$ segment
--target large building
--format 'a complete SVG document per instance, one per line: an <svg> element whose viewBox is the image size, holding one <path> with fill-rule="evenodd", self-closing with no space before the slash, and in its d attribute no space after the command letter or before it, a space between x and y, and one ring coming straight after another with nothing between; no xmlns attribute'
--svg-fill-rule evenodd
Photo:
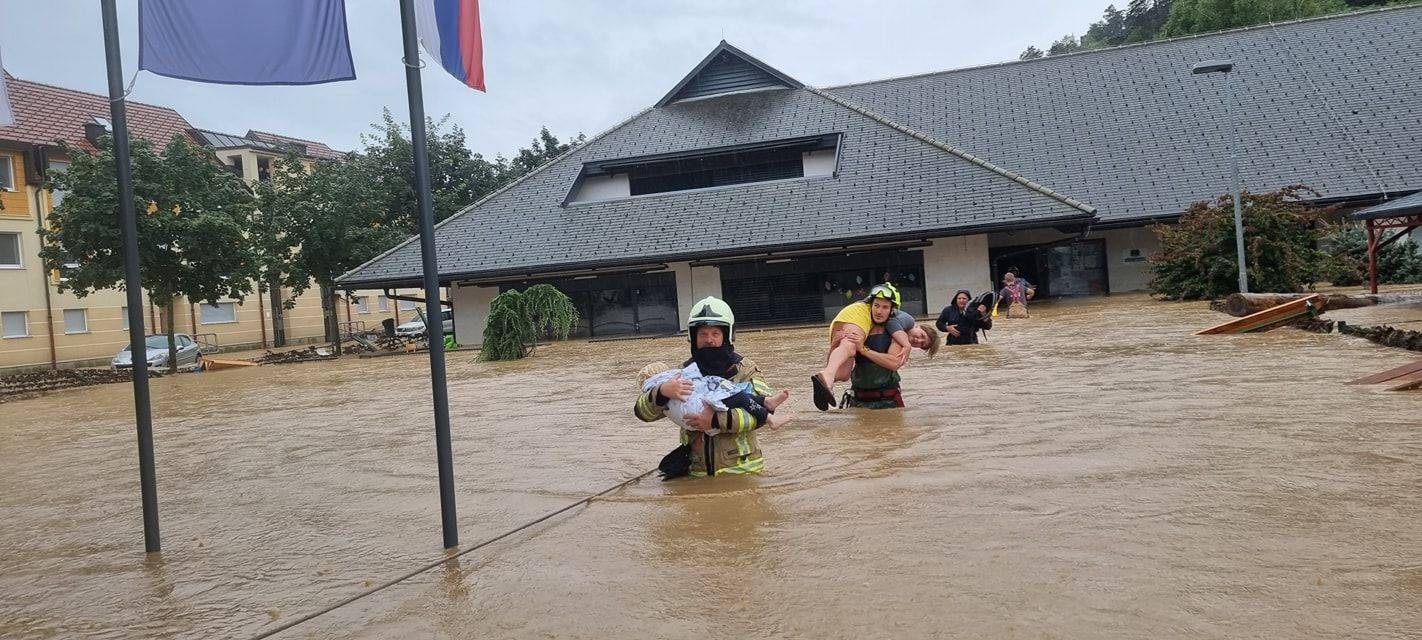
<svg viewBox="0 0 1422 640"><path fill-rule="evenodd" d="M68 162L58 143L62 141L85 152L94 152L93 141L108 131L108 97L25 80L3 75L17 123L0 128L0 322L0 373L39 367L63 367L104 364L129 342L125 293L116 289L99 291L82 298L70 291L60 292L64 273L45 269L40 258L41 229L47 224L46 216L63 201L63 193L43 188L46 172L64 170ZM313 286L310 293L295 297L293 309L282 309L282 303L293 299L290 289L277 289L271 296L250 296L243 300L220 300L212 304L179 299L175 306L174 328L216 349L227 350L316 341L324 338L321 304ZM321 143L256 131L239 136L197 129L173 109L128 101L130 134L163 149L175 135L211 148L220 162L249 183L265 179L272 165L292 151L309 160L339 158L342 154ZM378 328L383 319L414 320L415 302L390 298L379 292L357 291L335 300L339 320L349 329ZM146 330L151 333L162 332L163 313L149 302L144 313Z"/></svg>
<svg viewBox="0 0 1422 640"><path fill-rule="evenodd" d="M694 299L721 294L748 323L821 321L877 280L892 280L904 291L909 312L936 311L957 288L983 290L1016 265L1048 295L1078 295L1140 290L1149 282L1147 258L1158 246L1149 225L1177 217L1190 203L1231 191L1230 144L1239 136L1243 185L1257 191L1303 183L1321 192L1320 201L1362 205L1422 188L1422 7L1388 9L828 88L813 88L723 42L656 104L441 223L436 236L441 283L450 284L460 342L478 341L491 299L502 289L550 281L573 296L584 316L584 335L675 331ZM413 239L345 275L339 282L351 288L409 286L421 280L419 246ZM1234 60L1234 132L1225 112L1226 78L1191 74L1196 62L1222 58Z"/></svg>

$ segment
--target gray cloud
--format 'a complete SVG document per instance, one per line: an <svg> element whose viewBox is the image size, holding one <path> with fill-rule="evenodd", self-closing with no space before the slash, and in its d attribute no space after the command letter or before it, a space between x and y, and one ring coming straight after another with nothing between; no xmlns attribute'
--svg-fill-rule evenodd
<svg viewBox="0 0 1422 640"><path fill-rule="evenodd" d="M428 114L447 114L468 133L471 148L489 155L509 153L528 142L544 124L561 137L580 132L595 134L655 102L723 38L805 83L824 86L1008 60L1032 43L1040 47L1068 32L1080 33L1105 8L1102 0L1058 0L833 2L607 0L598 2L485 0L482 4L488 94L469 90L430 62L423 76ZM358 80L311 87L237 87L186 82L143 73L138 78L131 99L172 106L198 127L241 133L253 128L320 140L342 149L352 149L386 106L401 120L407 119L397 3L387 0L348 0L348 19ZM0 41L8 71L21 78L94 92L106 91L99 6L92 0L0 0ZM136 2L119 2L126 79L137 66Z"/></svg>

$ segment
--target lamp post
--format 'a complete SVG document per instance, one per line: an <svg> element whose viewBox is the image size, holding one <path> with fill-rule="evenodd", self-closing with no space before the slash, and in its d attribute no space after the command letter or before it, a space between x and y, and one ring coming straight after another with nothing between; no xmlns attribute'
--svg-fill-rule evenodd
<svg viewBox="0 0 1422 640"><path fill-rule="evenodd" d="M1234 67L1233 62L1227 59L1201 61L1192 68L1192 75L1224 73L1226 94L1225 105L1225 114L1231 130L1230 154L1232 177L1234 218L1238 264L1239 292L1248 293L1248 281L1246 265L1241 203L1241 182L1238 157L1239 137L1235 128L1232 114L1233 88L1231 73Z"/></svg>

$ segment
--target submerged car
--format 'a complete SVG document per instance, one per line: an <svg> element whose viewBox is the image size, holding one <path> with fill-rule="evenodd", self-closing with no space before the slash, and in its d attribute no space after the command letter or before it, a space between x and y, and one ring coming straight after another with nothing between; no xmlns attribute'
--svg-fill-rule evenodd
<svg viewBox="0 0 1422 640"><path fill-rule="evenodd" d="M400 337L415 338L423 337L426 332L426 327L423 314L421 314L416 319L398 325L395 330L396 335ZM453 314L452 309L446 309L442 311L443 325L443 331L444 335L451 335L454 329Z"/></svg>
<svg viewBox="0 0 1422 640"><path fill-rule="evenodd" d="M169 366L169 353L167 335L148 335L145 339L145 344L148 367L153 368ZM175 333L177 363L179 367L197 366L201 361L200 345L187 334ZM126 369L133 367L131 347L126 345L111 361L111 367L115 369Z"/></svg>

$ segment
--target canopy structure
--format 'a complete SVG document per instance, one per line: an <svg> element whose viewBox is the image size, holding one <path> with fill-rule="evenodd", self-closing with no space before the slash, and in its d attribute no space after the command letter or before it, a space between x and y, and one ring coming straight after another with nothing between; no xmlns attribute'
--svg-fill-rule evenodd
<svg viewBox="0 0 1422 640"><path fill-rule="evenodd" d="M1422 190L1403 197L1390 199L1380 204L1353 213L1351 217L1364 221L1367 237L1367 246L1370 292L1376 294L1378 290L1377 283L1377 273L1378 251L1422 226ZM1383 240L1387 229L1397 229L1396 233Z"/></svg>

